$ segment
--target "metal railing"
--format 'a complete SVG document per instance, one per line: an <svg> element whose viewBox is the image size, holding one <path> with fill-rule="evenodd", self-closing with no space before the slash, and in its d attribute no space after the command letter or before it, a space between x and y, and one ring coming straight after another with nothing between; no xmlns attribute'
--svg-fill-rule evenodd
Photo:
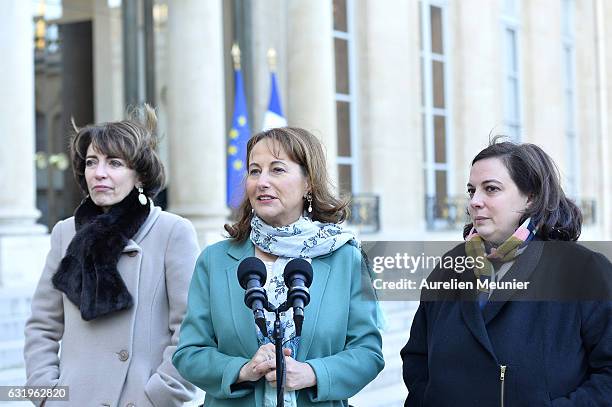
<svg viewBox="0 0 612 407"><path fill-rule="evenodd" d="M450 230L461 229L469 220L466 210L468 202L467 197L461 196L447 197L440 199L434 196L425 196L425 214L427 230Z"/></svg>
<svg viewBox="0 0 612 407"><path fill-rule="evenodd" d="M375 194L363 193L365 194L356 194L352 195L350 207L351 213L348 222L350 225L355 227L362 233L377 233L380 229L380 218L379 214L380 206L380 197Z"/></svg>
<svg viewBox="0 0 612 407"><path fill-rule="evenodd" d="M426 222L428 230L441 230L462 229L464 225L470 222L467 212L468 198L465 196L457 196L447 197L440 199L434 196L425 196ZM597 205L595 199L580 199L577 203L582 212L583 218L583 225L592 225L596 223L597 219L596 215L597 211Z"/></svg>

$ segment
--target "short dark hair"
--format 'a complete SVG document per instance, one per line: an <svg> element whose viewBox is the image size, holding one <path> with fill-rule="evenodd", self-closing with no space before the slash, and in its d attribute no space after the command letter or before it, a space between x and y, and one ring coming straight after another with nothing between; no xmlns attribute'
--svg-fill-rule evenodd
<svg viewBox="0 0 612 407"><path fill-rule="evenodd" d="M165 172L164 167L156 151L157 138L154 132L157 124L157 119L154 109L146 104L129 112L127 120L88 125L79 129L73 124L75 132L71 139L70 151L73 173L78 184L84 192L89 193L84 173L88 146L93 145L100 153L125 160L129 168L135 170L142 185L145 195L154 198L165 185Z"/></svg>
<svg viewBox="0 0 612 407"><path fill-rule="evenodd" d="M524 222L530 216L538 228L537 236L543 240L552 240L575 241L580 237L582 222L582 215L580 209L565 194L561 186L559 170L551 157L538 146L530 143L516 143L508 141L501 141L505 136L496 136L490 143L488 147L479 152L473 160L472 165L481 160L489 158L499 158L504 164L510 176L522 194L530 197L531 203L522 216L520 222ZM464 227L464 237L466 237L474 224L470 223Z"/></svg>

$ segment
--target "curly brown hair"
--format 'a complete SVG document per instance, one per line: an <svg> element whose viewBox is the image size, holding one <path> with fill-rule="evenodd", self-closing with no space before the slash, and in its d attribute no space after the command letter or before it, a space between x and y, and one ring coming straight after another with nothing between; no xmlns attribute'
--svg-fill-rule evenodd
<svg viewBox="0 0 612 407"><path fill-rule="evenodd" d="M253 148L259 141L268 138L272 140L273 154L277 157L282 149L290 159L299 164L308 182L312 199L312 211L311 216L312 220L329 223L342 223L349 215L349 199L342 197L337 199L332 192L333 188L330 182L326 166L325 156L322 144L316 137L306 130L298 127L284 127L267 130L256 134L247 142L247 169L250 164L250 155ZM251 229L252 207L246 194L238 210L238 221L232 225L228 224L224 226L230 237L242 242L249 236ZM304 208L308 201L304 200Z"/></svg>
<svg viewBox="0 0 612 407"><path fill-rule="evenodd" d="M71 138L70 151L73 173L78 184L84 193L89 193L84 173L88 147L91 145L102 154L123 159L129 168L134 169L143 188L145 195L154 198L165 185L165 169L156 151L158 140L154 132L157 124L157 119L154 109L145 103L142 107L131 110L128 114L128 119L120 121L88 125L78 129L73 122L75 132Z"/></svg>

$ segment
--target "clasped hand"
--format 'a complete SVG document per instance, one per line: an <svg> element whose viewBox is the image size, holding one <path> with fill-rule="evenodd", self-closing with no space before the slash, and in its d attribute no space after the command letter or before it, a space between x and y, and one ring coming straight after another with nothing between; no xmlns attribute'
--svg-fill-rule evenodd
<svg viewBox="0 0 612 407"><path fill-rule="evenodd" d="M241 368L237 382L252 381L256 381L263 377L274 387L276 387L276 368L275 349L273 344L265 344L260 347L250 361ZM297 361L291 357L291 349L283 349L283 354L285 358L285 389L289 391L298 390L316 385L316 376L312 368L309 364Z"/></svg>

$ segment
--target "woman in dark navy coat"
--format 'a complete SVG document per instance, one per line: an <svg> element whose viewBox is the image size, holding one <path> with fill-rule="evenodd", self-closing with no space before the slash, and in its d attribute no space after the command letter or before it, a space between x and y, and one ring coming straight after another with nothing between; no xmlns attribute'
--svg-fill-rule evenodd
<svg viewBox="0 0 612 407"><path fill-rule="evenodd" d="M563 194L556 166L548 155L536 145L500 142L496 139L473 159L468 185L470 223L464 230L465 242L446 254L455 257L475 257L477 266L461 274L438 268L429 277L429 281L449 281L453 279L466 284L463 289L424 292L412 326L409 341L401 351L404 381L409 391L405 406L485 406L552 406L556 407L585 406L612 406L612 266L606 257L575 243L580 234L582 219L579 209Z"/></svg>

